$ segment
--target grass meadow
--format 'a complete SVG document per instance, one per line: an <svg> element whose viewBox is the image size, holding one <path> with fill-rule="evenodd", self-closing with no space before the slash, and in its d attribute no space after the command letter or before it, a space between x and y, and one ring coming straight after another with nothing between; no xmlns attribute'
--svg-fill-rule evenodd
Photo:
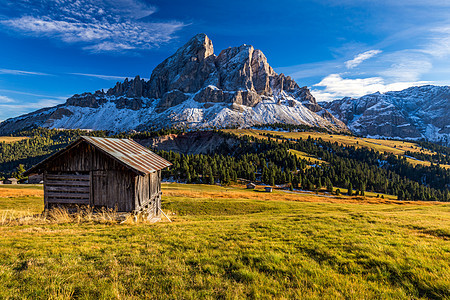
<svg viewBox="0 0 450 300"><path fill-rule="evenodd" d="M70 221L23 217L39 213L43 208L42 187L0 187L0 299L212 299L319 298L376 299L450 299L450 204L402 202L370 197L334 197L322 194L276 192L264 194L259 186L256 190L247 190L240 186L225 187L202 185L163 184L163 209L174 222L164 220L155 224L110 222L94 220Z"/></svg>
<svg viewBox="0 0 450 300"><path fill-rule="evenodd" d="M0 136L0 142L9 143L11 143L19 141L26 139L28 139L28 137L21 137L5 136Z"/></svg>

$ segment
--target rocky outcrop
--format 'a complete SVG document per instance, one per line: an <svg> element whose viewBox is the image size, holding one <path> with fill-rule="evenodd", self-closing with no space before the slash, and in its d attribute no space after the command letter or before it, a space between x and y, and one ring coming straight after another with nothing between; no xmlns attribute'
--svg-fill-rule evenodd
<svg viewBox="0 0 450 300"><path fill-rule="evenodd" d="M117 82L115 87L109 89L106 93L107 96L115 96L117 97L122 96L126 97L133 98L149 97L149 88L148 84L145 80L141 79L139 75L131 80L125 79L124 82Z"/></svg>
<svg viewBox="0 0 450 300"><path fill-rule="evenodd" d="M90 93L76 94L68 99L67 98L66 104L68 105L84 107L97 108L99 107L107 101L105 98L105 94L101 91L96 91L94 94Z"/></svg>
<svg viewBox="0 0 450 300"><path fill-rule="evenodd" d="M149 83L149 97L154 98L162 98L165 93L175 90L178 90L184 93L192 93L196 92L202 88L215 68L214 63L215 59L213 47L211 40L204 34L199 34L193 38L173 55L165 60L153 70Z"/></svg>
<svg viewBox="0 0 450 300"><path fill-rule="evenodd" d="M355 133L366 136L384 137L410 139L425 139L446 145L450 145L450 93L450 87L446 86L429 86L412 87L399 92L376 93L368 95L355 99L346 97L342 99L320 104L335 116L344 122Z"/></svg>
<svg viewBox="0 0 450 300"><path fill-rule="evenodd" d="M154 138L135 140L140 144L144 146L159 150L170 151L186 154L203 154L214 153L218 147L228 146L230 149L238 143L237 139L225 137L211 131L200 131L198 132L191 132L179 134L172 134Z"/></svg>

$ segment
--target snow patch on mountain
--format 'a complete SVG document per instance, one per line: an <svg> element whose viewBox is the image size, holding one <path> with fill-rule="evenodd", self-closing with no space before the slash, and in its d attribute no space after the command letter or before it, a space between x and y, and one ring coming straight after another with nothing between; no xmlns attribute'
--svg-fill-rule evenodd
<svg viewBox="0 0 450 300"><path fill-rule="evenodd" d="M354 133L370 137L395 138L418 140L423 139L440 143L444 145L450 146L450 132L449 128L450 120L450 87L446 86L438 86L426 85L428 86L413 87L400 91L388 92L383 94L377 93L364 96L356 99L350 98L345 98L327 103L323 102L319 104L327 110L337 118L343 121Z"/></svg>

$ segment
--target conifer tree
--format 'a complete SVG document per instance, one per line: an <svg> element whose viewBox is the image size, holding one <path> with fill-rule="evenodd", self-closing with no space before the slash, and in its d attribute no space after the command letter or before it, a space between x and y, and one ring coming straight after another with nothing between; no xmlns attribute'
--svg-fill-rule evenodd
<svg viewBox="0 0 450 300"><path fill-rule="evenodd" d="M350 196L354 195L353 194L353 187L351 181L348 186L348 193L346 193Z"/></svg>
<svg viewBox="0 0 450 300"><path fill-rule="evenodd" d="M273 173L270 173L269 181L269 185L272 186L276 185L275 184L275 179Z"/></svg>
<svg viewBox="0 0 450 300"><path fill-rule="evenodd" d="M365 196L365 192L366 186L365 182L363 182L362 181L361 186L360 192L361 196Z"/></svg>
<svg viewBox="0 0 450 300"><path fill-rule="evenodd" d="M328 192L332 192L333 190L333 186L331 181L328 177L326 180L326 188Z"/></svg>
<svg viewBox="0 0 450 300"><path fill-rule="evenodd" d="M214 182L214 178L211 166L209 166L208 170L209 184L214 185L215 181Z"/></svg>

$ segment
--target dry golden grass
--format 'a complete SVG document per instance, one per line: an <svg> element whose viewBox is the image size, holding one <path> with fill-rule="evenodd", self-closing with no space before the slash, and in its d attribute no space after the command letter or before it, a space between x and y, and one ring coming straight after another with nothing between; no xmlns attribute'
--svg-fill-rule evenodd
<svg viewBox="0 0 450 300"><path fill-rule="evenodd" d="M0 198L7 197L7 198L20 197L26 196L35 197L43 197L43 190L41 189L26 189L10 188L2 186L0 189Z"/></svg>
<svg viewBox="0 0 450 300"><path fill-rule="evenodd" d="M29 139L29 137L18 137L4 136L0 136L0 142L11 143L19 141L26 139Z"/></svg>
<svg viewBox="0 0 450 300"><path fill-rule="evenodd" d="M309 137L316 139L320 138L325 141L332 142L337 142L342 145L360 147L365 147L380 152L386 152L398 155L404 155L405 151L416 152L421 152L427 154L435 154L437 153L427 150L421 150L421 148L418 144L414 143L395 140L388 140L368 138L363 138L336 134L332 134L317 132L288 132L272 131L248 129L225 129L224 132L234 133L239 136L247 135L262 139L267 139L267 137L262 134L267 133L284 137L285 138L297 139L301 138L306 139ZM431 162L418 160L407 158L408 162L414 165L421 164L419 165L429 166ZM440 165L444 168L450 168L450 165Z"/></svg>
<svg viewBox="0 0 450 300"><path fill-rule="evenodd" d="M313 192L299 191L292 192L275 188L271 194L264 191L264 186L257 186L255 190L247 189L241 185L234 185L212 191L207 191L208 185L199 185L207 188L195 190L185 189L180 189L178 184L164 183L163 186L164 195L168 197L182 197L196 199L242 199L251 200L274 201L293 201L310 202L333 203L358 204L399 204L426 205L443 204L439 202L411 201L400 201L389 199L376 198L376 193L369 193L374 196L349 196L343 195L337 196L322 192L318 194Z"/></svg>
<svg viewBox="0 0 450 300"><path fill-rule="evenodd" d="M34 225L57 224L78 224L85 223L108 224L114 224L123 223L127 224L138 223L145 223L147 220L139 216L135 218L130 214L119 213L113 209L103 209L95 212L91 207L81 207L75 212L70 212L65 208L56 208L37 214L28 214L30 213L11 210L0 211L0 226L15 226Z"/></svg>
<svg viewBox="0 0 450 300"><path fill-rule="evenodd" d="M311 163L315 164L328 163L314 156L304 152L292 149L289 149L290 153L294 154L301 159L304 159L311 162Z"/></svg>

